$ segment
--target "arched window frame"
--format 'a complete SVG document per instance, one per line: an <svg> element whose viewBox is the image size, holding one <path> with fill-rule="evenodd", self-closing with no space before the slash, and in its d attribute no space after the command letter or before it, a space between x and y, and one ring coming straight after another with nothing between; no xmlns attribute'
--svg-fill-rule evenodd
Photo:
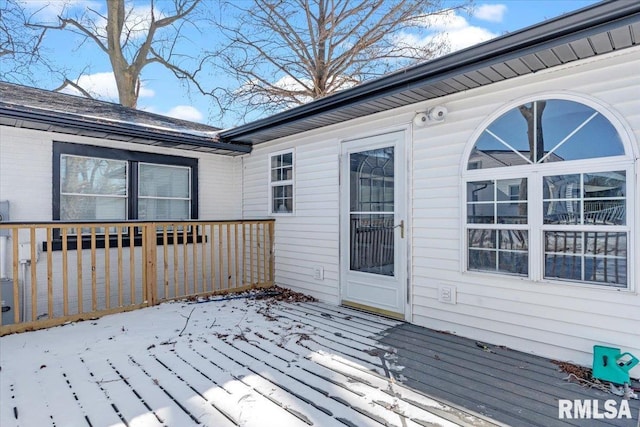
<svg viewBox="0 0 640 427"><path fill-rule="evenodd" d="M639 233L635 230L636 212L639 203L635 169L638 156L633 140L632 133L623 120L612 108L592 98L568 92L556 92L524 97L509 102L485 119L472 135L468 142L462 158L460 174L461 178L461 214L462 245L461 270L465 273L493 276L497 275L536 282L582 286L591 288L633 291L637 269L634 265L636 242ZM618 133L624 149L623 155L537 164L529 164L482 169L468 169L468 163L473 149L480 136L493 122L512 109L527 103L552 99L572 101L583 104L595 110L608 120ZM548 176L605 172L611 171L626 171L626 223L622 225L595 225L589 224L567 225L545 224L543 217L543 177ZM603 283L545 277L544 254L545 231L555 231L617 232L626 233L626 252L627 274L625 286L614 286ZM527 178L527 203L528 207L526 224L497 224L483 225L468 223L467 218L468 212L467 183L485 180L503 181ZM497 269L493 271L479 270L469 268L469 230L479 228L502 230L517 230L528 233L527 259L527 273L521 275L502 272Z"/></svg>

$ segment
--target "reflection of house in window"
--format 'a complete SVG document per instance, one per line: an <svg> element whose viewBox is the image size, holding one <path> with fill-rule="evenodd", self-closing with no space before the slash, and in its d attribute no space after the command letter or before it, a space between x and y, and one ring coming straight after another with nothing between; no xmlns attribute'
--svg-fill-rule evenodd
<svg viewBox="0 0 640 427"><path fill-rule="evenodd" d="M519 200L520 186L519 184L515 185L509 185L509 199L512 200Z"/></svg>
<svg viewBox="0 0 640 427"><path fill-rule="evenodd" d="M393 152L387 152L387 148L359 153L355 153L351 155L351 165L352 175L356 173L356 178L358 182L358 189L353 194L357 196L355 211L368 212L393 212L394 190L394 169Z"/></svg>
<svg viewBox="0 0 640 427"><path fill-rule="evenodd" d="M482 162L480 161L470 161L468 165L468 169L470 170L481 169L482 167Z"/></svg>
<svg viewBox="0 0 640 427"><path fill-rule="evenodd" d="M474 148L471 153L469 159L468 170L483 169L528 164L523 158L523 156L529 159L530 151L521 151L517 153L511 150L498 149L492 150L481 150ZM564 159L554 153L550 153L545 159L544 163L563 161Z"/></svg>

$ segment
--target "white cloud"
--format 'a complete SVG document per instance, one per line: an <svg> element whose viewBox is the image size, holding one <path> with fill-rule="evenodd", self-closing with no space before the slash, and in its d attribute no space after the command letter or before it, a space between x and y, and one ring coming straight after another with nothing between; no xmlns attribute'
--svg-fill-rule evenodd
<svg viewBox="0 0 640 427"><path fill-rule="evenodd" d="M507 10L507 6L503 4L484 4L475 9L473 16L478 19L483 20L490 22L499 23L503 21L504 15Z"/></svg>
<svg viewBox="0 0 640 427"><path fill-rule="evenodd" d="M184 120L203 123L204 115L196 108L190 105L178 105L173 107L167 111L161 111L156 107L152 105L147 106L143 106L139 107L140 110L164 116L171 117Z"/></svg>
<svg viewBox="0 0 640 427"><path fill-rule="evenodd" d="M398 44L402 43L409 46L425 46L431 43L438 45L446 41L449 47L448 52L456 51L491 39L498 35L485 28L471 25L466 18L451 10L448 10L436 15L429 16L424 22L425 26L431 31L427 36L405 33L398 38Z"/></svg>
<svg viewBox="0 0 640 427"><path fill-rule="evenodd" d="M453 10L445 10L437 14L430 15L424 19L425 26L433 30L440 31L461 29L469 26L468 21L463 17L459 15Z"/></svg>
<svg viewBox="0 0 640 427"><path fill-rule="evenodd" d="M94 97L100 99L113 102L117 102L119 98L115 78L113 72L103 72L101 73L90 74L80 76L78 80L75 83L81 87ZM156 93L152 90L145 87L144 82L140 89L139 97L153 97ZM63 92L76 95L82 95L79 91L71 87L66 87Z"/></svg>
<svg viewBox="0 0 640 427"><path fill-rule="evenodd" d="M27 11L33 14L32 21L36 22L49 23L57 22L57 18L63 11L72 9L85 10L88 8L99 10L102 5L98 2L94 0L22 0L20 3Z"/></svg>
<svg viewBox="0 0 640 427"><path fill-rule="evenodd" d="M473 26L469 26L451 31L443 36L447 38L450 47L450 51L456 51L491 39L497 36L497 35L484 28Z"/></svg>
<svg viewBox="0 0 640 427"><path fill-rule="evenodd" d="M197 122L201 121L204 117L200 111L194 107L189 105L177 105L169 110L168 112L161 114L171 117L179 119Z"/></svg>
<svg viewBox="0 0 640 427"><path fill-rule="evenodd" d="M123 30L121 36L121 43L124 44L125 42L139 40L147 36L151 23L152 11L156 21L167 17L164 13L150 6L142 5L134 5L126 10L126 16ZM92 15L91 19L93 23L92 27L95 26L97 35L105 41L107 36L106 29L107 21L100 16Z"/></svg>
<svg viewBox="0 0 640 427"><path fill-rule="evenodd" d="M31 21L50 24L57 23L59 15L75 16L81 24L90 29L101 39L106 40L106 19L102 18L106 15L105 4L95 0L21 0L22 6L32 14ZM131 40L138 40L147 34L150 26L152 13L151 5L127 4L126 17L121 42L126 42L127 36ZM165 13L156 7L153 11L156 21L166 17Z"/></svg>

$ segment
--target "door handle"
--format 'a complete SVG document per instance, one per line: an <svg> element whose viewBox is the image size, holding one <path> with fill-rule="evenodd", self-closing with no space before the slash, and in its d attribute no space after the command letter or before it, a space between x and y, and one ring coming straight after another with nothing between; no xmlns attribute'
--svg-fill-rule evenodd
<svg viewBox="0 0 640 427"><path fill-rule="evenodd" d="M393 227L396 228L400 227L401 238L404 239L405 231L404 220L401 220L399 224Z"/></svg>

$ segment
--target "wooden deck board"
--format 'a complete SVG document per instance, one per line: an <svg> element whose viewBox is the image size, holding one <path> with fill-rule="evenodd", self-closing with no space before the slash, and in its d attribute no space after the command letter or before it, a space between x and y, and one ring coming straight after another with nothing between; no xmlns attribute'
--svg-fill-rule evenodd
<svg viewBox="0 0 640 427"><path fill-rule="evenodd" d="M634 420L558 420L558 399L599 399L602 405L606 399L621 399L596 389L588 389L564 380L565 375L548 359L489 345L489 352L477 347L476 341L428 330L411 325L403 324L387 330L379 341L398 350L396 364L405 367L397 372L404 377L402 382L435 397L442 398L509 424L527 426L610 425L636 427L639 401L630 401Z"/></svg>
<svg viewBox="0 0 640 427"><path fill-rule="evenodd" d="M591 425L636 427L637 420L604 420L593 425L580 419L572 424L557 419L557 399L609 399L612 395L582 388L563 380L564 375L547 359L489 345L486 352L473 341L348 308L318 303L281 303L241 299L191 305L177 302L143 310L145 321L138 325L125 324L129 315L140 320L135 311L45 331L2 337L0 381L0 422L3 427L40 425L115 426L254 426L321 427L339 425L351 427L491 426L497 425L561 427ZM49 349L27 363L16 363L4 348L16 353L40 336L45 344L34 343L34 350ZM110 352L110 344L128 336L136 337L123 352ZM173 324L184 324L186 331L160 329L154 325L173 316ZM188 328L184 318L194 313ZM640 404L633 402L634 418ZM58 352L55 341L65 349Z"/></svg>

